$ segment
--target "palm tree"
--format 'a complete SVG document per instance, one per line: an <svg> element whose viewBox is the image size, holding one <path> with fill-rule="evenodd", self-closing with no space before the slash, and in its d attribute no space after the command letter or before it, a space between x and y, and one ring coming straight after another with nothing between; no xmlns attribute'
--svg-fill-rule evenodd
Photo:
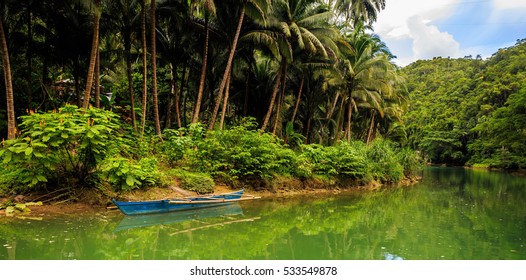
<svg viewBox="0 0 526 280"><path fill-rule="evenodd" d="M346 22L351 23L353 26L360 22L371 24L376 21L378 13L385 8L386 0L336 0L335 6L338 11L346 17Z"/></svg>
<svg viewBox="0 0 526 280"><path fill-rule="evenodd" d="M84 94L83 107L84 109L88 108L91 90L93 82L94 77L94 73L97 57L99 46L99 31L100 9L100 4L101 0L94 0L95 7L94 12L93 36L92 43L90 60L87 79L86 80L86 88ZM97 80L100 77L96 77Z"/></svg>
<svg viewBox="0 0 526 280"><path fill-rule="evenodd" d="M156 134L161 138L161 133L159 113L158 105L157 84L157 70L156 37L156 0L151 0L150 13L150 17L151 23L150 27L151 37L151 46L152 80L152 93L154 117L154 122Z"/></svg>
<svg viewBox="0 0 526 280"><path fill-rule="evenodd" d="M269 10L270 4L270 0L241 0L241 6L239 12L239 17L238 22L233 40L231 46L227 62L225 69L218 92L218 94L210 122L209 126L209 130L212 130L214 128L216 119L223 96L223 93L226 86L228 77L230 74L233 60L241 30L245 14L245 11L248 11L249 15L253 20L261 22L266 25L266 17Z"/></svg>
<svg viewBox="0 0 526 280"><path fill-rule="evenodd" d="M142 87L143 85L142 96L142 106L141 127L141 136L145 135L144 134L146 116L147 98L147 54L146 31L146 15L145 0L140 0L141 10L140 14L141 20L141 42L142 56L143 76Z"/></svg>
<svg viewBox="0 0 526 280"><path fill-rule="evenodd" d="M11 67L9 57L8 47L6 37L4 30L3 21L3 16L0 16L0 41L2 52L2 58L4 73L6 93L7 108L8 126L8 139L14 139L16 136L16 122L14 108L14 101L12 80L11 71Z"/></svg>
<svg viewBox="0 0 526 280"><path fill-rule="evenodd" d="M327 23L332 15L328 6L322 5L316 0L280 0L275 3L273 11L273 22L272 26L280 52L282 65L280 69L283 71L280 76L282 80L277 82L281 82L282 92L284 91L286 84L287 64L293 62L293 55L294 49L298 52L306 54L309 57L317 55L324 58L328 58L330 53L335 55L337 48L332 38L338 37L338 31ZM271 97L271 102L262 126L260 130L264 131L272 113L277 90L277 85ZM279 115L279 111L276 115L276 122L278 121Z"/></svg>
<svg viewBox="0 0 526 280"><path fill-rule="evenodd" d="M208 58L209 36L209 19L210 15L215 15L215 4L213 0L203 0L198 4L203 8L203 12L205 20L204 24L205 34L204 46L202 62L201 72L198 93L194 111L192 119L192 123L198 122L199 115L201 104L202 97L204 89L205 83L207 63Z"/></svg>

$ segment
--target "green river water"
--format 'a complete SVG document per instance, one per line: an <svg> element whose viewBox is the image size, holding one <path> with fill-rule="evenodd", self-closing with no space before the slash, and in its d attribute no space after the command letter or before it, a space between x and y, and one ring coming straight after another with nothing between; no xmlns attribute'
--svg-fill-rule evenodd
<svg viewBox="0 0 526 280"><path fill-rule="evenodd" d="M27 260L65 260L69 259L98 260L152 259L157 260L179 259L192 260L312 260L367 260L386 259L433 260L526 259L526 177L514 176L505 173L451 168L425 168L421 183L408 187L393 187L381 190L316 197L264 199L197 211L133 217L126 217L118 211L104 211L97 214L44 216L41 220L0 217L0 260L22 259Z"/></svg>

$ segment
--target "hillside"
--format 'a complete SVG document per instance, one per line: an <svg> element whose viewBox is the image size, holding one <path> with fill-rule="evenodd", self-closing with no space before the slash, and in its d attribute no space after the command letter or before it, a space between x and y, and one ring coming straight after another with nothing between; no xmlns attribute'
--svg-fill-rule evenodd
<svg viewBox="0 0 526 280"><path fill-rule="evenodd" d="M404 119L408 134L409 144L414 148L420 150L432 163L443 163L453 165L464 165L513 169L526 168L526 84L526 39L518 41L516 45L499 51L486 60L466 58L460 59L438 58L425 61L418 61L405 67L403 71L407 76L408 88L411 100L411 106Z"/></svg>

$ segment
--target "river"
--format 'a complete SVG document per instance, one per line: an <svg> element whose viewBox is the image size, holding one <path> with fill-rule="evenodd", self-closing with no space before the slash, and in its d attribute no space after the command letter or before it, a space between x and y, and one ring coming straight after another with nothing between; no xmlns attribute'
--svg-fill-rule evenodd
<svg viewBox="0 0 526 280"><path fill-rule="evenodd" d="M81 259L86 260L152 260L184 259L189 260L348 260L404 259L409 260L477 260L482 259L501 260L526 259L526 178L505 173L457 168L429 167L424 170L422 181L409 187L392 187L379 190L319 196L304 196L292 198L264 199L197 211L132 217L126 217L117 211L105 211L92 215L58 215L41 217L41 220L0 217L0 259L49 260Z"/></svg>

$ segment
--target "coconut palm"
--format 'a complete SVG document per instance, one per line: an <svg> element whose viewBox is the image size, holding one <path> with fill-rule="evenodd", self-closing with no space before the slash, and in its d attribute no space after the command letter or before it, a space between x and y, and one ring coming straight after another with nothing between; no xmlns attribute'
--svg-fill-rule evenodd
<svg viewBox="0 0 526 280"><path fill-rule="evenodd" d="M204 23L204 28L205 36L201 70L199 86L195 107L192 119L192 123L198 122L199 115L201 104L202 97L204 89L205 83L207 63L208 58L209 38L209 20L210 16L215 14L215 4L213 0L203 0L199 1L198 0L199 8L203 9L201 10L205 20Z"/></svg>
<svg viewBox="0 0 526 280"><path fill-rule="evenodd" d="M336 10L342 15L346 17L346 22L351 23L353 26L358 23L362 23L371 24L376 21L378 13L385 8L386 0L336 0L335 5Z"/></svg>
<svg viewBox="0 0 526 280"><path fill-rule="evenodd" d="M87 77L86 82L86 88L84 94L83 107L85 110L88 106L94 77L95 67L99 50L99 27L101 0L94 0L93 19L93 36L91 48L91 53ZM97 76L96 79L100 79Z"/></svg>
<svg viewBox="0 0 526 280"><path fill-rule="evenodd" d="M9 58L9 54L7 42L3 24L3 15L0 18L0 40L2 55L2 60L4 73L6 93L7 108L8 124L8 139L14 139L16 135L16 124L14 108L14 101L12 80L11 71L11 67Z"/></svg>
<svg viewBox="0 0 526 280"><path fill-rule="evenodd" d="M231 44L230 50L225 69L221 82L209 126L210 130L214 128L220 105L222 101L223 93L227 83L228 77L230 74L234 57L242 26L245 14L246 14L252 19L265 25L266 25L266 20L270 7L270 0L241 0L238 2L239 6L239 17L234 37Z"/></svg>

